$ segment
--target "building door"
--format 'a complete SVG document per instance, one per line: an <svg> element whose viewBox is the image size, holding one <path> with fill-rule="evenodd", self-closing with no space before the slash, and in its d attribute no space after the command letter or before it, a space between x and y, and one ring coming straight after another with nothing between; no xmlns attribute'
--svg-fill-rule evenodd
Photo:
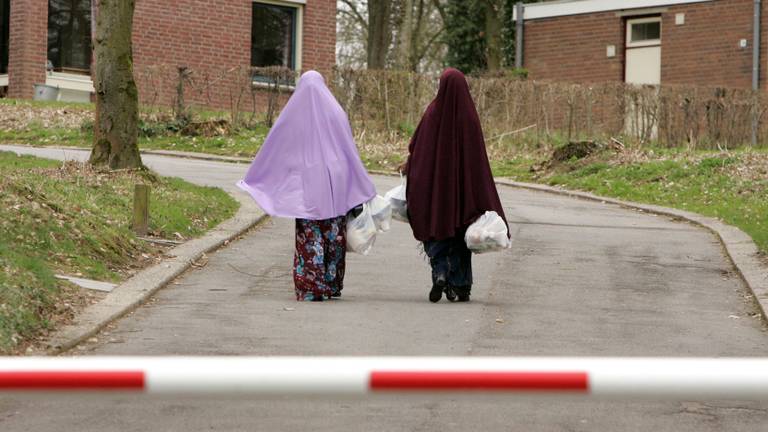
<svg viewBox="0 0 768 432"><path fill-rule="evenodd" d="M646 85L659 85L661 81L661 17L654 17L631 19L627 20L626 31L626 49L625 82L633 84Z"/></svg>

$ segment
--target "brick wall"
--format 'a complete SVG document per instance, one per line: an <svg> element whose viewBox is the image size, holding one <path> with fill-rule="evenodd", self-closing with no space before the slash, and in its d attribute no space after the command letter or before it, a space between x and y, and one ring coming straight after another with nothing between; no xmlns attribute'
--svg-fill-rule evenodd
<svg viewBox="0 0 768 432"><path fill-rule="evenodd" d="M695 4L685 7L670 7L667 13L662 14L662 84L687 84L722 87L751 88L752 77L753 0L729 0ZM765 88L765 71L768 60L766 52L766 26L768 26L768 13L764 7L762 18L762 36L761 51L762 87ZM675 13L685 12L685 25L675 25ZM740 39L748 39L748 48L740 48L738 44Z"/></svg>
<svg viewBox="0 0 768 432"><path fill-rule="evenodd" d="M335 63L336 31L336 0L308 0L306 5L304 18L303 53L303 70L315 69L324 74L329 74Z"/></svg>
<svg viewBox="0 0 768 432"><path fill-rule="evenodd" d="M13 0L11 2L10 21L9 56L8 76L9 80L9 97L18 98L31 98L33 94L33 85L45 82L45 68L47 53L47 0Z"/></svg>
<svg viewBox="0 0 768 432"><path fill-rule="evenodd" d="M662 14L661 84L684 84L746 88L751 87L752 49L752 22L753 0L719 0L717 1L668 7ZM625 18L617 16L615 11L526 21L524 64L533 79L586 83L624 80ZM768 8L764 8L762 16L761 73L762 88L766 88L766 71L768 63ZM616 58L607 58L606 45L616 45ZM685 13L685 25L675 25L675 13ZM739 39L747 39L750 45L744 49L738 46Z"/></svg>
<svg viewBox="0 0 768 432"><path fill-rule="evenodd" d="M207 82L216 81L205 93L187 91L188 102L208 105L215 108L226 108L230 106L233 89L243 87L242 73L240 82L235 82L234 73L226 75L222 72L250 66L251 45L252 0L228 0L215 2L208 0L137 0L134 21L134 64L141 100L170 105L175 98L176 66L186 66L195 72L195 85L200 86ZM11 4L9 70L9 97L29 98L33 96L32 84L45 82L45 66L47 54L47 0L13 0ZM321 73L330 73L335 62L336 24L336 0L307 0L304 6L302 39L302 69L318 69Z"/></svg>
<svg viewBox="0 0 768 432"><path fill-rule="evenodd" d="M526 21L524 37L524 66L530 71L531 78L538 79L586 83L623 80L623 22L611 12L597 14L581 15ZM606 45L616 45L616 57L608 58L606 52Z"/></svg>
<svg viewBox="0 0 768 432"><path fill-rule="evenodd" d="M245 77L237 71L250 66L251 50L252 1L246 0L211 2L207 0L176 0L171 4L166 0L137 0L134 21L134 59L141 98L146 102L171 104L175 96L175 67L186 66L194 72L193 79L197 88L208 87L205 91L186 91L187 102L207 105L217 108L229 108L232 101L243 88ZM308 0L304 6L302 52L302 68L330 72L335 62L335 0ZM160 65L165 66L162 72L152 69ZM151 79L143 73L147 72L156 75Z"/></svg>

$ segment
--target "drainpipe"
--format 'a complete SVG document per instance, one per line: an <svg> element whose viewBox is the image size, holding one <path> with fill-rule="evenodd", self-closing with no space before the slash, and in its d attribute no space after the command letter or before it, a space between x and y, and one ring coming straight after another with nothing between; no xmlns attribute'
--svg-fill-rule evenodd
<svg viewBox="0 0 768 432"><path fill-rule="evenodd" d="M758 94L760 87L760 66L761 32L761 0L754 0L754 13L753 36L753 51L752 84L752 88L755 93L754 98L754 105L756 107L759 100ZM757 110L753 113L752 130L752 145L756 147L758 139L758 117Z"/></svg>
<svg viewBox="0 0 768 432"><path fill-rule="evenodd" d="M515 7L516 7L516 28L515 39L516 43L515 62L515 68L519 69L523 67L523 49L524 27L524 6L522 2L518 2Z"/></svg>

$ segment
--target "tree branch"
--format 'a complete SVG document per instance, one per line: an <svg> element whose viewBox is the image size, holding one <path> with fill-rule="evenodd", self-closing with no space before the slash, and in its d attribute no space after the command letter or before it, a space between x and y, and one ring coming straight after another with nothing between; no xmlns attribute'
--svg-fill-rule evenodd
<svg viewBox="0 0 768 432"><path fill-rule="evenodd" d="M348 15L353 17L356 21L362 25L367 28L368 26L368 21L360 13L357 8L355 3L351 0L341 0L343 4L347 5L352 11L348 11L344 9L338 9L339 12L344 13Z"/></svg>
<svg viewBox="0 0 768 432"><path fill-rule="evenodd" d="M441 3L440 5L440 0L432 0L432 3L438 11L444 23L446 22L446 13L445 8Z"/></svg>

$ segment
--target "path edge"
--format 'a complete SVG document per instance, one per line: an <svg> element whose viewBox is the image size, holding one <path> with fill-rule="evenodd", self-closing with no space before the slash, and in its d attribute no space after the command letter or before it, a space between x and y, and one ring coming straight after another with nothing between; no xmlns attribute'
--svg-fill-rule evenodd
<svg viewBox="0 0 768 432"><path fill-rule="evenodd" d="M587 192L575 191L544 185L520 182L498 177L495 184L511 187L536 191L620 206L624 208L686 221L710 231L718 239L736 271L751 293L757 305L764 320L768 320L768 270L759 258L759 249L750 236L738 228L727 224L718 219L704 216L691 212L660 206L633 202L604 197Z"/></svg>
<svg viewBox="0 0 768 432"><path fill-rule="evenodd" d="M751 237L738 228L724 223L718 219L704 216L691 212L666 207L619 200L601 196L586 192L576 191L561 188L538 184L519 182L504 178L495 178L496 184L511 187L530 190L615 205L625 208L673 218L685 221L701 227L711 232L718 239L736 271L751 293L764 320L768 321L768 270L758 257L759 250ZM152 154L175 157L235 163L248 163L249 159L190 152L186 152L155 150L142 150L142 154ZM377 175L397 176L397 173L380 170L369 170L369 173Z"/></svg>
<svg viewBox="0 0 768 432"><path fill-rule="evenodd" d="M229 193L241 205L234 216L224 221L201 237L186 242L165 252L168 258L137 273L119 285L102 300L95 304L89 306L76 317L74 322L54 332L46 343L45 355L53 356L63 354L96 335L109 324L131 312L145 303L152 296L188 270L205 255L222 247L269 218L248 195Z"/></svg>

